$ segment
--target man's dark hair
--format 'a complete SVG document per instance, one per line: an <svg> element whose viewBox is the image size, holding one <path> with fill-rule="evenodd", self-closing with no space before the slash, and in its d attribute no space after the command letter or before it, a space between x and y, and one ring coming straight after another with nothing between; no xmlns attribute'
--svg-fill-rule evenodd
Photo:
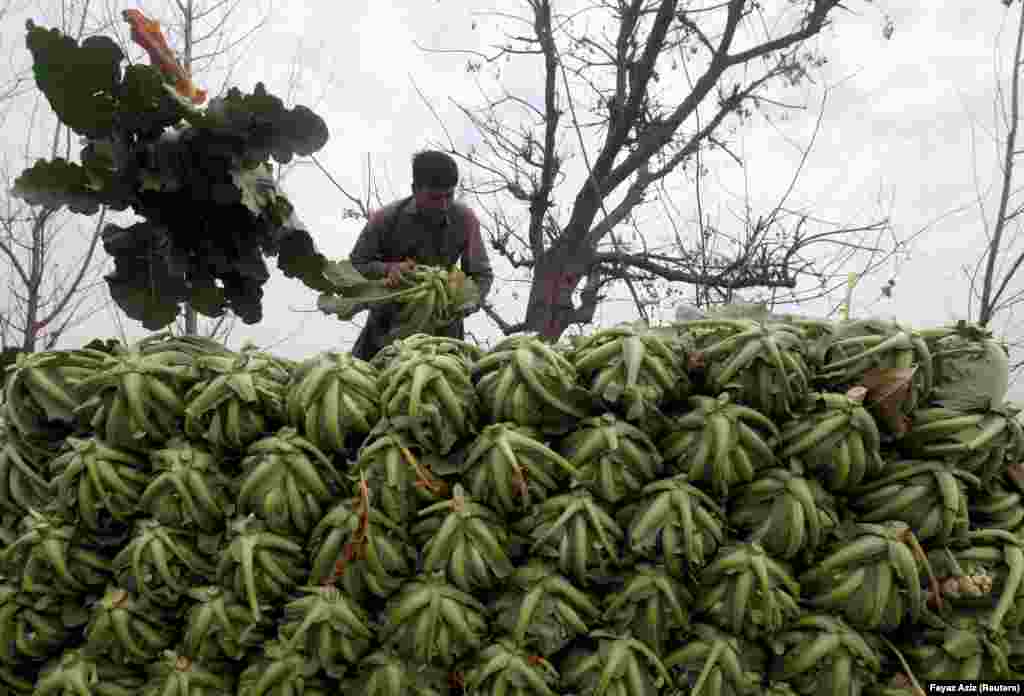
<svg viewBox="0 0 1024 696"><path fill-rule="evenodd" d="M413 185L442 189L453 188L457 185L459 177L458 168L454 159L446 153L438 151L423 151L416 154L412 159Z"/></svg>

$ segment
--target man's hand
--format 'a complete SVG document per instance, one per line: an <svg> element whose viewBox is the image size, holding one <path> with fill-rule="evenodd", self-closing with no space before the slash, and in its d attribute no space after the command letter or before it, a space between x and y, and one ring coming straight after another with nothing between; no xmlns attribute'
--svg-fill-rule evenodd
<svg viewBox="0 0 1024 696"><path fill-rule="evenodd" d="M386 287L391 288L395 288L400 284L402 275L406 273L410 272L416 268L416 262L412 259L407 259L400 262L396 262L387 264L387 274L385 280Z"/></svg>

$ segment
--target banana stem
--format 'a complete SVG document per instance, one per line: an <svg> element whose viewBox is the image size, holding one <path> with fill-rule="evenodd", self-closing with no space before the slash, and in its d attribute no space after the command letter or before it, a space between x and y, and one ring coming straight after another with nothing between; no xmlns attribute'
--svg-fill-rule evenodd
<svg viewBox="0 0 1024 696"><path fill-rule="evenodd" d="M916 537L909 526L902 535L902 541L908 544L914 554L924 565L929 578L929 583L935 599L936 608L941 612L944 607L943 599L940 585L928 560L927 556Z"/></svg>
<svg viewBox="0 0 1024 696"><path fill-rule="evenodd" d="M893 652L896 656L915 689L915 693L924 694L925 692L920 683L917 679L912 669L902 654L894 644L886 637L882 634L881 639Z"/></svg>

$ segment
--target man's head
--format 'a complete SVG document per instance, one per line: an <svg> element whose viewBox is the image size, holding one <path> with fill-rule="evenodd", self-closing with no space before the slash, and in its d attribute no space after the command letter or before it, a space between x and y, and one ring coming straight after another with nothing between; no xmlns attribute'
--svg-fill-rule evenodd
<svg viewBox="0 0 1024 696"><path fill-rule="evenodd" d="M431 217L438 218L443 216L453 201L454 193L459 177L457 164L454 159L445 153L437 151L423 151L415 155L412 160L413 180L412 188L418 210Z"/></svg>

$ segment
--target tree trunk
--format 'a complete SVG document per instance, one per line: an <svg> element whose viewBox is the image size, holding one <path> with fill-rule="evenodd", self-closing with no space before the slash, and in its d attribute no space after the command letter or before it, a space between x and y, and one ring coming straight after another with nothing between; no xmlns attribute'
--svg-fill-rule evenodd
<svg viewBox="0 0 1024 696"><path fill-rule="evenodd" d="M591 263L589 252L581 253L567 246L553 246L539 258L534 267L528 307L525 322L525 331L536 331L543 338L552 342L557 341L571 324L592 321L595 306L588 302L578 309L573 305L573 294L581 281L587 276Z"/></svg>

